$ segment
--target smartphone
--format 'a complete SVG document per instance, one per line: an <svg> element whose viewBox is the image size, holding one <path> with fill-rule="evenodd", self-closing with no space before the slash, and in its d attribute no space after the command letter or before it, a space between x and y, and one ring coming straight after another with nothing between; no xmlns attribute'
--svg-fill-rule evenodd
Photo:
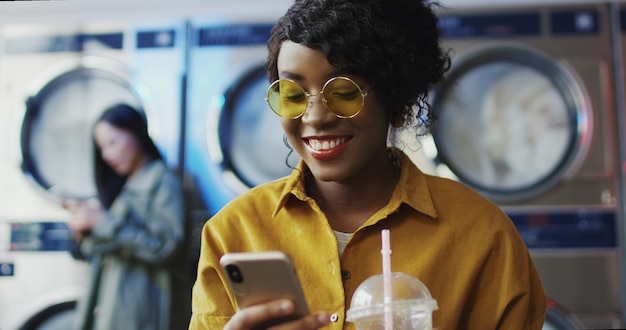
<svg viewBox="0 0 626 330"><path fill-rule="evenodd" d="M293 264L289 256L281 251L270 251L266 252L249 252L227 253L221 257L220 264L226 276L239 308L243 308L273 300L285 298L292 300L295 305L294 313L287 317L273 320L269 324L264 324L263 328L300 318L309 314L309 309Z"/></svg>

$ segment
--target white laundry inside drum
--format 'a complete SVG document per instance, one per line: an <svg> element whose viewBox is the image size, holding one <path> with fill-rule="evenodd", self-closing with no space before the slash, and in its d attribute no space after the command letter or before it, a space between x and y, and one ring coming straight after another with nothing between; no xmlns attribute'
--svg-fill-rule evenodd
<svg viewBox="0 0 626 330"><path fill-rule="evenodd" d="M439 117L434 137L441 160L462 180L479 189L496 192L507 192L531 188L554 176L557 171L562 168L572 148L572 142L576 133L576 124L563 93L547 75L530 66L511 61L495 61L472 68L451 84L438 103L437 112Z"/></svg>
<svg viewBox="0 0 626 330"><path fill-rule="evenodd" d="M480 167L481 179L485 185L503 188L518 187L527 183L536 181L549 174L563 157L569 141L570 130L568 122L566 106L560 94L545 76L524 68L512 68L491 85L484 98L482 109L482 130L484 134L479 142L484 145L485 157L480 157Z"/></svg>

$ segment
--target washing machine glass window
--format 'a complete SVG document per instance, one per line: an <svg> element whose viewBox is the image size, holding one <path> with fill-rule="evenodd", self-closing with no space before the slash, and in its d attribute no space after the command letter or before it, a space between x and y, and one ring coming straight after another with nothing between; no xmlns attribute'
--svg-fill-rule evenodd
<svg viewBox="0 0 626 330"><path fill-rule="evenodd" d="M517 200L537 195L551 188L561 180L581 157L580 153L588 143L584 139L590 134L585 134L590 127L587 119L590 112L581 95L582 89L568 73L554 61L529 49L515 47L485 49L469 56L453 67L446 83L436 90L433 105L438 118L432 133L438 153L436 161L447 167L459 179L498 201Z"/></svg>
<svg viewBox="0 0 626 330"><path fill-rule="evenodd" d="M93 158L92 126L104 109L118 102L126 102L141 109L140 100L125 78L115 73L101 69L89 68L77 68L59 75L50 81L26 102L26 109L22 123L21 138L22 167L25 173L54 197L88 198L94 196L96 191L93 175Z"/></svg>
<svg viewBox="0 0 626 330"><path fill-rule="evenodd" d="M289 157L289 167L286 162L289 151L284 142L282 129L280 122L264 100L269 84L264 64L254 67L231 86L224 96L224 107L220 113L219 126L219 138L221 151L223 155L223 165L226 171L231 171L238 180L248 187L252 187L288 175L291 171L290 166L295 166L299 159L294 152Z"/></svg>

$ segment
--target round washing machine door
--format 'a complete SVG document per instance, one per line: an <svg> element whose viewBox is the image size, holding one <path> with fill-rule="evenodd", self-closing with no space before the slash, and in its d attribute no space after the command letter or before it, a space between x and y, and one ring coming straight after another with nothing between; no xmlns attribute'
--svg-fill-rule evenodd
<svg viewBox="0 0 626 330"><path fill-rule="evenodd" d="M60 330L73 329L76 317L76 309L77 301L68 301L51 306L43 310L36 315L32 317L19 328L19 330Z"/></svg>
<svg viewBox="0 0 626 330"><path fill-rule="evenodd" d="M494 201L506 202L522 200L545 192L569 176L580 164L590 143L591 129L591 111L586 92L571 71L544 54L530 48L513 45L503 45L476 50L463 57L453 66L445 83L434 91L432 103L438 119L433 128L433 140L437 149L436 162L438 167L481 192Z"/></svg>
<svg viewBox="0 0 626 330"><path fill-rule="evenodd" d="M252 68L233 83L223 95L224 101L219 120L218 128L219 150L213 150L209 152L221 154L221 166L225 180L234 191L241 192L260 184L288 175L298 162L299 156L287 146L279 119L270 109L265 100L269 84L264 64Z"/></svg>
<svg viewBox="0 0 626 330"><path fill-rule="evenodd" d="M59 198L87 198L95 196L96 191L93 173L94 146L92 140L92 126L104 109L121 101L141 109L141 101L125 77L117 72L94 66L81 65L65 71L46 83L38 92L27 100L20 133L22 168L25 173L54 197Z"/></svg>
<svg viewBox="0 0 626 330"><path fill-rule="evenodd" d="M548 297L547 302L547 306L546 315L542 329L543 330L570 330L581 329L586 328L576 316L572 314L569 310L552 299Z"/></svg>

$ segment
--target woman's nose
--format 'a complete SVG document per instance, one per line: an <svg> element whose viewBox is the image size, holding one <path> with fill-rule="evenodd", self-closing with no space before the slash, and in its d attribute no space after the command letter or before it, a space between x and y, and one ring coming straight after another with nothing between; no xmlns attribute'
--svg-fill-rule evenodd
<svg viewBox="0 0 626 330"><path fill-rule="evenodd" d="M109 162L112 157L114 156L114 152L109 148L105 148L101 150L101 155L102 159L106 162Z"/></svg>
<svg viewBox="0 0 626 330"><path fill-rule="evenodd" d="M337 120L339 118L327 109L323 101L323 96L319 94L315 95L308 96L307 108L304 113L302 117L302 121L307 124L315 126L323 125L331 121Z"/></svg>

